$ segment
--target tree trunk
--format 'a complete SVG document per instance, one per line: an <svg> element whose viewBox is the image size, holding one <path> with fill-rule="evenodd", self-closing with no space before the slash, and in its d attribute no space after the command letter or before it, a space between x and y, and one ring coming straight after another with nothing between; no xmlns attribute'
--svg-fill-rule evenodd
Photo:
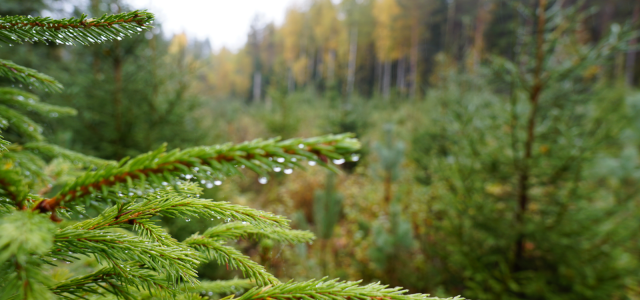
<svg viewBox="0 0 640 300"><path fill-rule="evenodd" d="M254 74L254 78L253 95L253 101L254 103L258 103L260 101L261 97L261 93L262 77L260 72L255 70Z"/></svg>
<svg viewBox="0 0 640 300"><path fill-rule="evenodd" d="M387 213L389 210L389 206L392 199L392 183L391 174L387 173L386 175L385 173L384 184L384 201L386 208Z"/></svg>
<svg viewBox="0 0 640 300"><path fill-rule="evenodd" d="M475 71L479 65L484 47L484 33L486 28L486 24L490 22L490 15L493 5L490 0L478 0L478 8L475 27L474 38L474 43L472 51L471 71Z"/></svg>
<svg viewBox="0 0 640 300"><path fill-rule="evenodd" d="M530 89L529 96L529 100L531 107L529 114L526 135L527 135L524 146L524 156L520 165L518 180L518 204L515 217L516 221L516 228L518 231L516 242L513 269L515 272L522 271L525 247L525 237L522 232L524 224L525 215L530 201L529 197L530 175L530 163L533 153L533 146L535 139L535 130L539 99L544 85L542 78L542 69L544 61L544 30L546 23L546 19L545 10L547 6L547 0L538 0L538 14L536 34L536 66L534 72L533 84Z"/></svg>
<svg viewBox="0 0 640 300"><path fill-rule="evenodd" d="M312 51L307 51L307 73L305 77L306 82L314 80L313 79L314 70L315 60L315 53Z"/></svg>
<svg viewBox="0 0 640 300"><path fill-rule="evenodd" d="M347 100L351 97L354 89L355 75L356 62L357 50L357 41L358 31L356 27L352 27L351 32L350 44L349 53L348 72L347 77Z"/></svg>
<svg viewBox="0 0 640 300"><path fill-rule="evenodd" d="M448 1L447 16L447 20L445 30L446 31L444 35L445 36L444 45L445 51L449 53L453 53L453 31L454 27L455 9L456 7L455 0L450 0L452 1Z"/></svg>
<svg viewBox="0 0 640 300"><path fill-rule="evenodd" d="M600 38L602 38L608 33L610 25L611 25L611 21L615 12L615 2L613 1L606 1L606 5L605 3L602 11L602 15L600 33Z"/></svg>
<svg viewBox="0 0 640 300"><path fill-rule="evenodd" d="M294 92L295 88L295 82L293 74L293 70L291 69L289 69L288 76L288 92L289 94Z"/></svg>
<svg viewBox="0 0 640 300"><path fill-rule="evenodd" d="M322 62L323 64L322 56L324 53L325 52L321 49L320 48L316 54L316 81L318 81L318 82L322 80Z"/></svg>
<svg viewBox="0 0 640 300"><path fill-rule="evenodd" d="M405 58L403 55L398 61L397 69L396 88L400 94L404 94L405 82Z"/></svg>
<svg viewBox="0 0 640 300"><path fill-rule="evenodd" d="M417 96L417 88L418 84L417 80L419 53L419 25L417 20L415 20L412 29L412 33L411 42L412 42L410 54L410 97L413 101Z"/></svg>
<svg viewBox="0 0 640 300"><path fill-rule="evenodd" d="M384 62L384 68L383 73L384 71L383 80L383 88L382 86L384 100L385 99L389 99L391 80L391 73L392 71L391 67L391 62L392 61L388 60Z"/></svg>
<svg viewBox="0 0 640 300"><path fill-rule="evenodd" d="M335 58L336 54L334 49L330 49L328 53L327 70L327 79L328 85L332 85L334 83L335 77Z"/></svg>
<svg viewBox="0 0 640 300"><path fill-rule="evenodd" d="M122 143L123 138L122 117L122 58L120 54L120 45L119 41L115 41L113 51L114 87L113 100L115 112L114 119L115 117L116 145L116 149L115 154L118 159L122 158L123 154Z"/></svg>
<svg viewBox="0 0 640 300"><path fill-rule="evenodd" d="M634 77L636 61L637 54L633 48L637 43L637 38L633 38L633 39L629 41L629 47L633 49L627 53L627 56L625 68L625 76L626 82L628 86L634 86ZM640 17L640 2L636 2L634 7L632 21L635 25Z"/></svg>
<svg viewBox="0 0 640 300"><path fill-rule="evenodd" d="M383 86L382 82L383 78L383 72L382 61L376 60L375 71L376 85L377 89L376 91L380 96L383 92Z"/></svg>

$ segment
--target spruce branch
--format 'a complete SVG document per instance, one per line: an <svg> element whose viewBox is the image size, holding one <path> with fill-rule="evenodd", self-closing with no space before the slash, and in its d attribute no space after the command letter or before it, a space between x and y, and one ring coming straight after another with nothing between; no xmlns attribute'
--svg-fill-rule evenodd
<svg viewBox="0 0 640 300"><path fill-rule="evenodd" d="M14 211L12 214L0 216L0 278L4 278L0 283L0 299L40 299L51 294L47 288L50 278L39 269L41 262L38 257L46 252L53 244L53 233L56 227L40 214L35 214L28 211Z"/></svg>
<svg viewBox="0 0 640 300"><path fill-rule="evenodd" d="M260 228L245 222L230 222L213 227L204 232L202 236L219 241L233 240L241 238L247 238L251 236L258 238L267 238L272 240L294 244L299 243L305 243L312 242L315 238L314 234L308 231L277 228Z"/></svg>
<svg viewBox="0 0 640 300"><path fill-rule="evenodd" d="M52 19L48 17L14 16L0 17L0 41L8 44L28 42L52 42L71 45L75 43L86 45L113 40L119 40L126 36L130 36L150 27L154 18L154 14L144 11L133 11L110 15L103 15L102 17L89 19L84 14L79 18Z"/></svg>
<svg viewBox="0 0 640 300"><path fill-rule="evenodd" d="M147 270L135 268L133 264L127 264L128 269L127 276L121 276L120 268L110 267L103 268L95 272L82 276L74 277L59 283L50 288L53 294L68 299L85 299L89 295L94 295L105 296L105 292L124 299L138 299L137 294L130 288L141 289L145 289L151 292L155 291L159 296L169 297L175 295L175 290L168 287L165 283L163 278L154 273Z"/></svg>
<svg viewBox="0 0 640 300"><path fill-rule="evenodd" d="M213 260L219 263L227 266L227 268L237 269L241 270L244 275L256 281L259 285L274 284L279 283L279 280L271 274L267 272L263 266L255 262L248 257L244 255L239 251L231 247L222 244L214 240L195 234L183 242L185 244L195 249L201 253L205 259L210 261Z"/></svg>
<svg viewBox="0 0 640 300"><path fill-rule="evenodd" d="M40 73L32 69L21 66L16 64L11 61L0 59L0 77L5 77L15 82L16 81L21 82L29 86L46 91L58 92L62 90L63 86L57 81L51 77L42 73ZM0 37L3 31L0 29Z"/></svg>
<svg viewBox="0 0 640 300"><path fill-rule="evenodd" d="M50 117L67 116L72 116L77 114L77 110L70 108L40 102L40 98L35 95L18 89L10 88L0 88L0 103L19 108L23 110L32 111L44 116Z"/></svg>
<svg viewBox="0 0 640 300"><path fill-rule="evenodd" d="M16 207L22 208L29 191L28 186L24 179L22 175L18 170L12 169L0 169L0 196L5 198L12 203Z"/></svg>
<svg viewBox="0 0 640 300"><path fill-rule="evenodd" d="M319 280L312 280L304 282L290 282L263 287L258 287L254 288L243 295L234 299L241 300L308 300L312 299L329 300L394 300L437 300L441 298L432 297L422 294L406 294L407 290L401 290L400 286L392 289L378 283L373 283L363 286L359 285L360 281L355 282L332 280L324 278ZM458 297L447 299L454 300L464 300L464 298Z"/></svg>
<svg viewBox="0 0 640 300"><path fill-rule="evenodd" d="M267 172L280 169L288 170L295 167L302 167L298 160L307 159L333 170L337 169L328 161L332 158L335 163L341 163L348 159L347 155L351 154L360 148L359 142L352 138L352 134L342 134L303 139L293 139L282 141L278 139L262 140L256 140L235 145L229 144L215 146L190 148L182 151L178 149L168 152L164 146L155 151L144 154L129 160L123 160L118 165L104 166L95 172L88 172L73 182L65 186L56 196L39 202L33 209L42 212L54 212L63 202L70 202L90 196L97 191L107 190L121 184L126 184L129 188L133 188L134 182L149 182L154 185L161 186L175 181L178 176L194 172L199 176L217 178L223 178L230 175L239 174L238 166L245 165L260 175L266 176Z"/></svg>
<svg viewBox="0 0 640 300"><path fill-rule="evenodd" d="M199 293L203 295L211 296L216 295L223 295L235 293L242 292L251 288L255 286L255 283L250 280L246 279L232 279L230 280L202 281L199 285L195 286L190 286L183 288L183 291Z"/></svg>
<svg viewBox="0 0 640 300"><path fill-rule="evenodd" d="M44 140L42 133L43 129L40 125L31 119L24 115L4 105L0 105L0 115L7 120L11 127L16 131L32 140L40 141Z"/></svg>
<svg viewBox="0 0 640 300"><path fill-rule="evenodd" d="M145 195L140 202L125 202L107 209L97 217L74 224L69 228L87 230L94 230L134 225L158 215L168 216L173 218L198 217L215 218L229 220L237 220L249 223L259 228L288 228L288 222L286 218L247 207L226 202L215 202L211 200L197 198L202 190L193 182L179 184L175 187L166 187ZM145 230L152 227L142 224L137 229ZM157 233L149 235L159 235Z"/></svg>
<svg viewBox="0 0 640 300"><path fill-rule="evenodd" d="M69 261L78 259L75 253L85 255L92 254L101 261L105 261L113 267L118 269L122 276L128 276L131 268L123 267L122 263L135 262L140 265L136 268L150 269L160 274L165 274L168 282L185 282L197 285L197 277L195 268L200 262L194 254L193 250L186 246L179 243L169 246L164 245L121 233L103 230L80 230L68 228L63 228L56 233L54 243L55 250L45 256L52 259Z"/></svg>
<svg viewBox="0 0 640 300"><path fill-rule="evenodd" d="M63 158L75 164L83 165L88 166L99 166L107 164L115 164L115 162L94 157L85 155L56 145L43 142L32 142L24 145L24 149L28 150L37 154L41 154L47 157L52 158Z"/></svg>

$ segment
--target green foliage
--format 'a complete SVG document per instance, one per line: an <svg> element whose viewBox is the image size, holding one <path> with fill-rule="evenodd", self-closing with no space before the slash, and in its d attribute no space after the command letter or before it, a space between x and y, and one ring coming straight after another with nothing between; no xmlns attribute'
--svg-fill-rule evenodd
<svg viewBox="0 0 640 300"><path fill-rule="evenodd" d="M373 224L372 235L374 245L369 250L371 260L376 264L378 268L387 272L396 272L401 271L394 267L397 262L397 256L399 253L411 251L415 244L414 235L411 222L403 216L401 208L397 203L392 203L390 206L389 220L387 222L379 221Z"/></svg>
<svg viewBox="0 0 640 300"><path fill-rule="evenodd" d="M527 17L537 23L533 36L521 35L523 49L516 58L493 57L489 68L477 76L462 74L448 80L441 89L435 90L428 96L430 126L421 133L433 147L421 146L426 151L420 162L430 176L429 186L433 223L425 229L433 233L422 240L422 247L432 260L443 260L442 279L449 287L460 282L466 296L481 299L607 299L623 296L627 280L637 281L637 251L628 238L638 229L637 210L627 192L612 192L592 176L597 157L619 147L619 137L628 123L624 95L595 79L593 71L608 63L615 49L622 49L633 33L613 26L609 36L594 44L579 44L574 33L584 19L576 5L562 10L559 2L552 2L549 6L530 11ZM481 81L478 77L492 78L498 82ZM433 245L434 239L444 245Z"/></svg>
<svg viewBox="0 0 640 300"><path fill-rule="evenodd" d="M47 17L15 16L8 16L0 17L0 41L9 44L26 42L54 42L60 44L69 44L78 43L84 45L114 40L120 40L124 37L130 36L148 27L154 18L153 14L143 11L134 11L117 14L107 15L97 18L87 19L87 15L83 15L79 18L55 19Z"/></svg>
<svg viewBox="0 0 640 300"><path fill-rule="evenodd" d="M325 189L316 191L314 195L313 212L314 220L316 227L316 234L322 239L328 239L332 237L334 229L340 218L342 207L343 197L336 191L335 174L328 174L325 185Z"/></svg>
<svg viewBox="0 0 640 300"><path fill-rule="evenodd" d="M258 174L263 185L272 170L300 168L303 161L312 161L332 171L339 171L334 164L344 163L361 145L351 134L331 135L310 138L256 140L244 143L197 147L167 151L165 145L151 152L113 162L90 157L45 142L39 124L9 106L0 106L0 112L16 139L28 143L11 145L1 154L4 166L0 171L0 266L0 299L80 299L114 297L125 299L149 299L158 298L197 299L238 292L255 285L259 285L237 298L244 299L318 298L323 299L392 299L403 300L436 299L420 294L406 295L404 290L373 284L362 286L357 283L323 279L297 283L282 283L262 266L225 242L250 236L291 243L310 242L313 238L312 233L292 230L286 218L239 205L199 198L203 191L195 181L218 180L235 175L243 175L241 169L245 168ZM4 17L0 19L0 42L36 41L77 42L84 44L113 39L139 31L154 19L152 14L138 11L85 20L85 15L78 19L53 20L48 18ZM157 224L161 218L205 218L240 221L217 226L179 242ZM33 95L11 89L0 89L0 102L10 106L54 117L76 111L42 103ZM211 260L240 271L251 280L199 283L196 266ZM66 265L78 265L85 261L90 263L63 277L53 275ZM52 182L61 185L52 192ZM97 215L87 208L98 210Z"/></svg>
<svg viewBox="0 0 640 300"><path fill-rule="evenodd" d="M0 76L7 78L13 81L18 81L33 87L47 91L59 91L62 89L62 85L57 81L47 75L38 72L32 69L20 66L8 60L0 60Z"/></svg>
<svg viewBox="0 0 640 300"><path fill-rule="evenodd" d="M388 180L395 181L398 177L401 164L404 159L405 146L403 142L397 141L394 137L394 130L395 126L392 124L385 124L383 132L383 142L376 142L372 148L378 157L380 163L379 168Z"/></svg>
<svg viewBox="0 0 640 300"><path fill-rule="evenodd" d="M438 299L419 294L405 295L406 291L398 287L394 288L389 288L378 283L374 283L363 286L358 285L360 282L342 282L335 279L332 280L323 279L319 280L312 280L305 282L290 282L273 286L268 286L263 288L257 287L247 292L237 299L245 300L270 298L279 300L295 298L310 299L364 299L379 298L403 300L420 299ZM449 300L462 299L461 297L449 298Z"/></svg>

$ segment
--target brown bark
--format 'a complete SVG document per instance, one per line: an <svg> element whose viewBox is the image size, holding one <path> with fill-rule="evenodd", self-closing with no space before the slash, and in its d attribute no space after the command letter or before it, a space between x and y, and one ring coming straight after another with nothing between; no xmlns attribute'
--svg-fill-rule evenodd
<svg viewBox="0 0 640 300"><path fill-rule="evenodd" d="M493 3L491 3L491 0L478 0L478 7L474 35L474 44L472 50L472 62L471 71L475 70L479 65L484 47L484 34L486 29L486 25L490 22L491 16L491 11L493 8Z"/></svg>
<svg viewBox="0 0 640 300"><path fill-rule="evenodd" d="M453 47L452 43L453 39L454 23L456 4L455 0L451 0L448 5L447 12L447 17L445 37L444 46L445 44L445 50L447 50L447 52L452 53L452 49Z"/></svg>
<svg viewBox="0 0 640 300"><path fill-rule="evenodd" d="M384 202L386 207L388 208L390 204L392 197L392 182L391 175L389 174L385 174L384 183Z"/></svg>
<svg viewBox="0 0 640 300"><path fill-rule="evenodd" d="M519 231L515 247L515 252L514 271L521 271L524 254L525 239L522 230L525 214L530 200L529 195L530 160L532 157L532 151L535 138L535 123L540 95L543 88L543 83L541 78L544 59L544 29L546 21L545 11L547 4L547 0L538 0L538 14L536 40L536 64L534 74L534 81L530 90L529 99L531 107L527 127L527 136L524 147L525 151L518 180L518 208L516 214L517 229Z"/></svg>

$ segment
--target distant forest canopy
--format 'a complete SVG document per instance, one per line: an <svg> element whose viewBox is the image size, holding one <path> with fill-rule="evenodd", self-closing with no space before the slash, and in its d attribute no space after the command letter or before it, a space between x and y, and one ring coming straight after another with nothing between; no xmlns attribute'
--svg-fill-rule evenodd
<svg viewBox="0 0 640 300"><path fill-rule="evenodd" d="M440 74L449 70L473 72L492 54L514 59L520 52L533 50L519 48L523 37L534 35L536 23L532 15L539 0L342 0L337 4L330 0L302 0L288 8L283 25L264 23L257 15L248 34L246 43L238 52L223 48L210 55L209 41L196 41L183 34L176 35L171 42L174 54L185 47L198 59L200 91L207 96L242 99L255 102L267 99L275 92L281 95L302 89L312 88L322 93L345 96L355 94L368 98L374 96L420 98L429 87L437 83ZM640 15L640 1L622 0L547 0L550 7L575 8L588 15L577 34L583 44L595 43L605 36L614 24L636 26ZM1 15L40 14L44 9L55 12L56 8L75 6L74 13L88 10L92 16L112 12L114 8L128 10L127 2L122 0L61 1L57 0L5 0L0 10ZM640 69L636 63L638 53L618 53L614 63L597 70L601 78L625 81L630 85L638 85ZM156 35L162 28L162 24L156 24Z"/></svg>
<svg viewBox="0 0 640 300"><path fill-rule="evenodd" d="M537 0L346 0L335 5L331 0L308 0L289 8L282 26L260 23L258 17L251 28L246 45L236 53L223 49L212 56L213 68L208 79L219 96L232 96L256 100L264 99L270 89L289 92L311 86L321 91L334 91L346 96L354 92L366 97L378 95L385 97L395 96L420 97L437 78L434 74L453 68L473 72L489 54L512 58L518 55L517 51L532 51L518 48L522 36L533 35L536 23L530 15L537 5ZM585 14L590 14L577 34L583 43L594 43L606 35L613 24L630 26L632 22L637 22L640 11L640 1L619 0L547 1L552 6L567 8L575 6ZM615 66L599 74L604 78L626 79L630 83L636 84L639 70L635 61L637 53L621 54L617 60L624 61L623 66Z"/></svg>

